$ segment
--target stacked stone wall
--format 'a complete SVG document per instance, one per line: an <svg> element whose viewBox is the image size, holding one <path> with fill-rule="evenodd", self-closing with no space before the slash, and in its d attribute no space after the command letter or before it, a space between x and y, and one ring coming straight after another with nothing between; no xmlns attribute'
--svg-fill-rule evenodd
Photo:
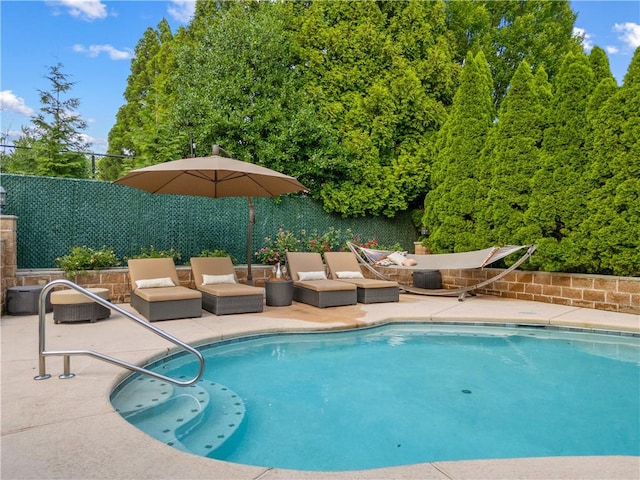
<svg viewBox="0 0 640 480"><path fill-rule="evenodd" d="M477 292L480 293L503 297L611 311L615 312L640 314L640 278L596 275L536 272L515 270ZM443 288L452 289L471 286L491 278L503 272L503 269L487 268L470 270L441 270ZM412 285L412 270L391 267L377 267L381 273L403 285Z"/></svg>

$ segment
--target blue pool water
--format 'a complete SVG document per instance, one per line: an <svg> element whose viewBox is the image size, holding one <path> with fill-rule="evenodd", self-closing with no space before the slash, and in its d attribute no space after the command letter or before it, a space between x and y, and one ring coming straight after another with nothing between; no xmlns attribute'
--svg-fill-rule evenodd
<svg viewBox="0 0 640 480"><path fill-rule="evenodd" d="M494 458L583 455L640 455L640 338L533 328L514 328L413 324L393 324L374 328L335 333L273 335L234 340L201 348L206 360L205 374L197 386L177 387L143 376L133 376L114 391L111 402L126 419L157 439L192 453L237 463L303 470L327 471L365 469L434 461ZM153 369L171 377L193 378L198 368L184 355L154 363Z"/></svg>

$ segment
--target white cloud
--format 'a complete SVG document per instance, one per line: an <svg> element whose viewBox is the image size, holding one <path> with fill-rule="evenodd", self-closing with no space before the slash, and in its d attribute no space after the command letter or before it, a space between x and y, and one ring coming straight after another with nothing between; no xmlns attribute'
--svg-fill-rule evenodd
<svg viewBox="0 0 640 480"><path fill-rule="evenodd" d="M2 135L4 136L5 142L7 145L10 141L14 143L15 143L15 141L23 137L24 133L20 130L13 130L9 129L5 131L3 129Z"/></svg>
<svg viewBox="0 0 640 480"><path fill-rule="evenodd" d="M618 47L612 45L608 45L605 49L606 50L608 54L613 55L617 54L620 51Z"/></svg>
<svg viewBox="0 0 640 480"><path fill-rule="evenodd" d="M85 136L85 141L90 145L93 152L99 154L106 154L108 147L108 140L101 138L90 136ZM100 160L100 158L96 158L96 162Z"/></svg>
<svg viewBox="0 0 640 480"><path fill-rule="evenodd" d="M107 17L107 13L106 6L99 0L53 0L45 2L50 6L54 7L56 9L66 9L71 16L87 21L92 21L98 19L103 19ZM58 14L60 13L54 10L54 14Z"/></svg>
<svg viewBox="0 0 640 480"><path fill-rule="evenodd" d="M133 58L133 52L129 49L119 50L110 45L91 45L87 47L81 44L75 44L73 47L73 51L85 54L90 57L94 58L98 56L102 53L106 53L111 60L125 60Z"/></svg>
<svg viewBox="0 0 640 480"><path fill-rule="evenodd" d="M630 22L620 24L616 23L613 28L615 32L619 33L618 38L624 43L632 50L634 50L638 47L640 47L640 24Z"/></svg>
<svg viewBox="0 0 640 480"><path fill-rule="evenodd" d="M23 98L17 96L10 90L0 91L0 110L5 110L27 116L31 116L34 112L32 108L26 105Z"/></svg>
<svg viewBox="0 0 640 480"><path fill-rule="evenodd" d="M573 37L579 38L582 40L582 44L584 49L587 53L591 51L594 45L591 39L592 36L583 28L577 27L573 27Z"/></svg>
<svg viewBox="0 0 640 480"><path fill-rule="evenodd" d="M194 15L195 11L195 0L172 0L171 4L168 8L169 14L176 20L182 23L186 24L190 22Z"/></svg>

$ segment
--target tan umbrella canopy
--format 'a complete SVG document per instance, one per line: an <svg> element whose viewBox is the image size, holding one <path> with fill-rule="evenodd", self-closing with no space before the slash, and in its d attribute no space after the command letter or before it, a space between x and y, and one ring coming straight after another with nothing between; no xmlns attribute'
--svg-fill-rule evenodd
<svg viewBox="0 0 640 480"><path fill-rule="evenodd" d="M248 240L247 248L248 283L253 284L251 269L252 237L255 214L252 197L273 197L286 193L307 190L295 178L261 166L238 160L217 155L182 159L133 170L114 182L154 193L188 195L217 198L226 197L247 197L249 205Z"/></svg>

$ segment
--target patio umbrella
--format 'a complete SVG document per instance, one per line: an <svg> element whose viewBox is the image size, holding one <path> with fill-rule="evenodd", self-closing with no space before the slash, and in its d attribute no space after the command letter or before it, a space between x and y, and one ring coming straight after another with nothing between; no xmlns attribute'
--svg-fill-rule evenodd
<svg viewBox="0 0 640 480"><path fill-rule="evenodd" d="M261 166L238 160L217 155L182 159L133 170L114 182L154 193L187 195L217 198L224 197L248 197L249 211L247 254L247 282L252 285L251 261L253 225L255 221L255 212L252 197L273 197L286 193L307 190L295 178ZM214 148L214 152L221 150Z"/></svg>

